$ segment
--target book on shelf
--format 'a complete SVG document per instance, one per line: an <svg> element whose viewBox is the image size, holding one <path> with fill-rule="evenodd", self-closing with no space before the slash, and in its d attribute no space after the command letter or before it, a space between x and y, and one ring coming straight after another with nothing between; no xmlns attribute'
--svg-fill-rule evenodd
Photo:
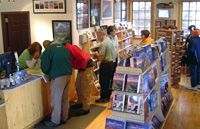
<svg viewBox="0 0 200 129"><path fill-rule="evenodd" d="M155 80L155 84L157 82L158 78L157 67L155 62L152 66L153 71Z"/></svg>
<svg viewBox="0 0 200 129"><path fill-rule="evenodd" d="M144 48L147 60L147 62L149 65L152 61L152 49L150 44L145 44L147 45L143 45L142 48Z"/></svg>
<svg viewBox="0 0 200 129"><path fill-rule="evenodd" d="M127 108L126 112L137 114L139 114L140 110L140 96L135 96L129 95L128 97Z"/></svg>
<svg viewBox="0 0 200 129"><path fill-rule="evenodd" d="M149 84L149 88L152 89L154 87L155 83L155 78L153 68L152 67L144 74L148 74L149 75L148 78Z"/></svg>
<svg viewBox="0 0 200 129"><path fill-rule="evenodd" d="M127 121L126 124L126 129L153 129L151 125L150 124L140 123L131 121Z"/></svg>
<svg viewBox="0 0 200 129"><path fill-rule="evenodd" d="M124 88L124 91L134 93L139 93L140 91L141 76L139 75L128 74L127 76L127 80L126 84Z"/></svg>
<svg viewBox="0 0 200 129"><path fill-rule="evenodd" d="M92 38L96 38L97 37L96 32L92 32Z"/></svg>
<svg viewBox="0 0 200 129"><path fill-rule="evenodd" d="M137 48L130 51L132 51L132 56L135 57L145 54L145 50L144 49L140 47L141 48Z"/></svg>
<svg viewBox="0 0 200 129"><path fill-rule="evenodd" d="M113 102L112 106L112 110L118 111L122 111L123 112L124 111L125 101L125 94L114 93Z"/></svg>
<svg viewBox="0 0 200 129"><path fill-rule="evenodd" d="M157 91L155 90L153 90L150 95L150 100L151 98L150 102L151 100L151 109L154 110L155 110L156 107L158 103L158 97L157 99L158 94L157 96Z"/></svg>
<svg viewBox="0 0 200 129"><path fill-rule="evenodd" d="M101 89L100 83L97 81L95 82L95 86L99 92Z"/></svg>
<svg viewBox="0 0 200 129"><path fill-rule="evenodd" d="M115 90L119 91L123 91L125 89L123 89L126 82L126 74L122 73L114 73L113 82L112 89Z"/></svg>
<svg viewBox="0 0 200 129"><path fill-rule="evenodd" d="M155 115L150 122L150 125L155 129L159 129L161 124L161 122Z"/></svg>
<svg viewBox="0 0 200 129"><path fill-rule="evenodd" d="M143 98L145 98L148 94L151 89L150 89L149 85L151 85L151 82L149 80L149 74L144 74L142 78L142 84L143 88L142 88L143 90L142 94L143 92Z"/></svg>
<svg viewBox="0 0 200 129"><path fill-rule="evenodd" d="M167 42L158 42L159 45L160 43L161 48L161 52L164 52L167 48Z"/></svg>
<svg viewBox="0 0 200 129"><path fill-rule="evenodd" d="M140 56L132 57L130 59L130 66L134 68L138 68L142 69L142 71L146 69L148 66L147 57L146 59L146 54L144 54Z"/></svg>
<svg viewBox="0 0 200 129"><path fill-rule="evenodd" d="M126 129L126 121L125 120L121 120L112 118L106 118L106 122L105 129Z"/></svg>
<svg viewBox="0 0 200 129"><path fill-rule="evenodd" d="M120 61L119 66L128 67L130 66L130 60L131 56L127 54L122 57L120 57Z"/></svg>
<svg viewBox="0 0 200 129"><path fill-rule="evenodd" d="M147 98L144 102L144 106L143 104L144 108L144 118L145 122L146 120L149 116L149 112L150 114L148 107L148 103L147 105L148 101Z"/></svg>
<svg viewBox="0 0 200 129"><path fill-rule="evenodd" d="M163 75L160 79L160 86L161 96L163 96L168 92L169 84L169 79L168 81L169 74L167 74Z"/></svg>

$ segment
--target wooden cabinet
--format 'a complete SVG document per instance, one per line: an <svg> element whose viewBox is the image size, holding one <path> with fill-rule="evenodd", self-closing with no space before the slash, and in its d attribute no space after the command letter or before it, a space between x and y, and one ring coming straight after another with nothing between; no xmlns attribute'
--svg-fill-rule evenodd
<svg viewBox="0 0 200 129"><path fill-rule="evenodd" d="M183 31L181 30L172 30L158 29L157 32L156 39L159 39L161 37L165 37L167 38L167 42L169 42L170 55L171 59L170 61L171 71L171 82L172 84L176 84L180 82L181 72L181 65L180 65L183 53Z"/></svg>

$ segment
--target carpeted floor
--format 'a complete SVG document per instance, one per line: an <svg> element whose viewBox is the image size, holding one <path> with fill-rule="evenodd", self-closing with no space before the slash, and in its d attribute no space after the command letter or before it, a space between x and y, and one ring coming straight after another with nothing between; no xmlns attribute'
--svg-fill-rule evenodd
<svg viewBox="0 0 200 129"><path fill-rule="evenodd" d="M70 109L69 114L69 119L66 124L63 124L55 128L51 127L46 127L44 124L44 120L33 128L31 129L85 129L99 114L107 108L103 106L93 105L91 105L90 112L89 114L81 116L75 116L75 113L77 109L76 110L74 109ZM47 119L50 120L50 119L51 118Z"/></svg>

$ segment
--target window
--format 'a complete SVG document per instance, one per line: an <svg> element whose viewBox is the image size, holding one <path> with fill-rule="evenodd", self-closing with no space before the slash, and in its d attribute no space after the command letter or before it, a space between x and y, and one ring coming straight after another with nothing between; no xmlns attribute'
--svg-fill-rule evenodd
<svg viewBox="0 0 200 129"><path fill-rule="evenodd" d="M149 2L134 2L136 1L132 2L132 8L133 8L132 12L133 24L133 28L135 32L135 35L140 35L141 30L149 30L151 33L151 5L152 3L148 1Z"/></svg>
<svg viewBox="0 0 200 129"><path fill-rule="evenodd" d="M194 25L198 28L200 28L200 7L199 9L200 5L200 2L196 2L192 1L194 2L183 2L182 7L182 30L184 30L184 35L188 34L189 33L188 28L188 26L193 25Z"/></svg>

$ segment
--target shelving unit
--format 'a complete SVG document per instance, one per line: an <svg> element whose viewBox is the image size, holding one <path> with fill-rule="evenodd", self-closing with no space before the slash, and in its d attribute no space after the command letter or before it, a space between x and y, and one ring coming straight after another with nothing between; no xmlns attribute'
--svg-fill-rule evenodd
<svg viewBox="0 0 200 129"><path fill-rule="evenodd" d="M183 31L181 30L172 30L158 29L157 32L156 39L158 39L163 36L167 38L167 42L169 42L170 53L171 53L170 55L171 59L170 63L171 69L171 76L172 76L171 80L172 84L176 84L180 82L181 72L181 65L180 65L183 53Z"/></svg>
<svg viewBox="0 0 200 129"><path fill-rule="evenodd" d="M134 46L133 45L133 38L132 29L124 29L126 30L121 30L117 32L116 31L117 38L118 36L119 48L119 55L122 56L124 55L124 51L130 47ZM87 53L90 54L91 51L97 51L100 44L101 43L97 43L97 39L95 38L89 38L88 34L87 36L86 34L86 39L87 39L85 43L82 44L82 50ZM100 63L97 58L96 60L94 57L93 61L94 61L96 65L94 71L94 76L95 74L98 79L99 69L99 65ZM99 81L95 79L95 84L98 84ZM95 46L94 44L93 42L95 42Z"/></svg>
<svg viewBox="0 0 200 129"><path fill-rule="evenodd" d="M122 91L114 91L114 93L118 93L128 95L136 96L140 96L140 110L139 114L134 114L125 112L116 111L112 111L112 118L117 119L128 121L139 122L139 123L150 124L150 122L155 115L162 123L160 128L164 128L163 127L170 111L173 104L174 98L171 91L171 84L169 84L170 86L168 90L169 95L170 97L171 103L168 109L165 114L163 114L161 106L162 103L160 85L160 80L161 78L165 73L171 75L170 62L170 55L169 46L168 44L168 48L162 53L161 54L158 59L157 59L150 64L147 69L143 71L139 68L135 68L118 66L116 70L116 73L124 73L128 74L139 75L142 77L147 72L154 66L156 66L157 75L157 79L154 86L152 88L144 98L143 93L143 81L147 81L142 78L142 82L140 88L140 93L133 93ZM145 120L145 110L149 110L144 105L145 102L148 97L155 89L157 92L157 106L152 111L148 113L148 118L147 116ZM159 59L162 57L162 56L166 57L164 59L166 63L165 66L164 70L161 72L160 71L161 68Z"/></svg>
<svg viewBox="0 0 200 129"><path fill-rule="evenodd" d="M120 56L124 56L124 51L128 48L133 46L133 34L132 29L127 29L125 30L121 30L117 32L116 31L117 38L118 36L119 48L119 54Z"/></svg>

